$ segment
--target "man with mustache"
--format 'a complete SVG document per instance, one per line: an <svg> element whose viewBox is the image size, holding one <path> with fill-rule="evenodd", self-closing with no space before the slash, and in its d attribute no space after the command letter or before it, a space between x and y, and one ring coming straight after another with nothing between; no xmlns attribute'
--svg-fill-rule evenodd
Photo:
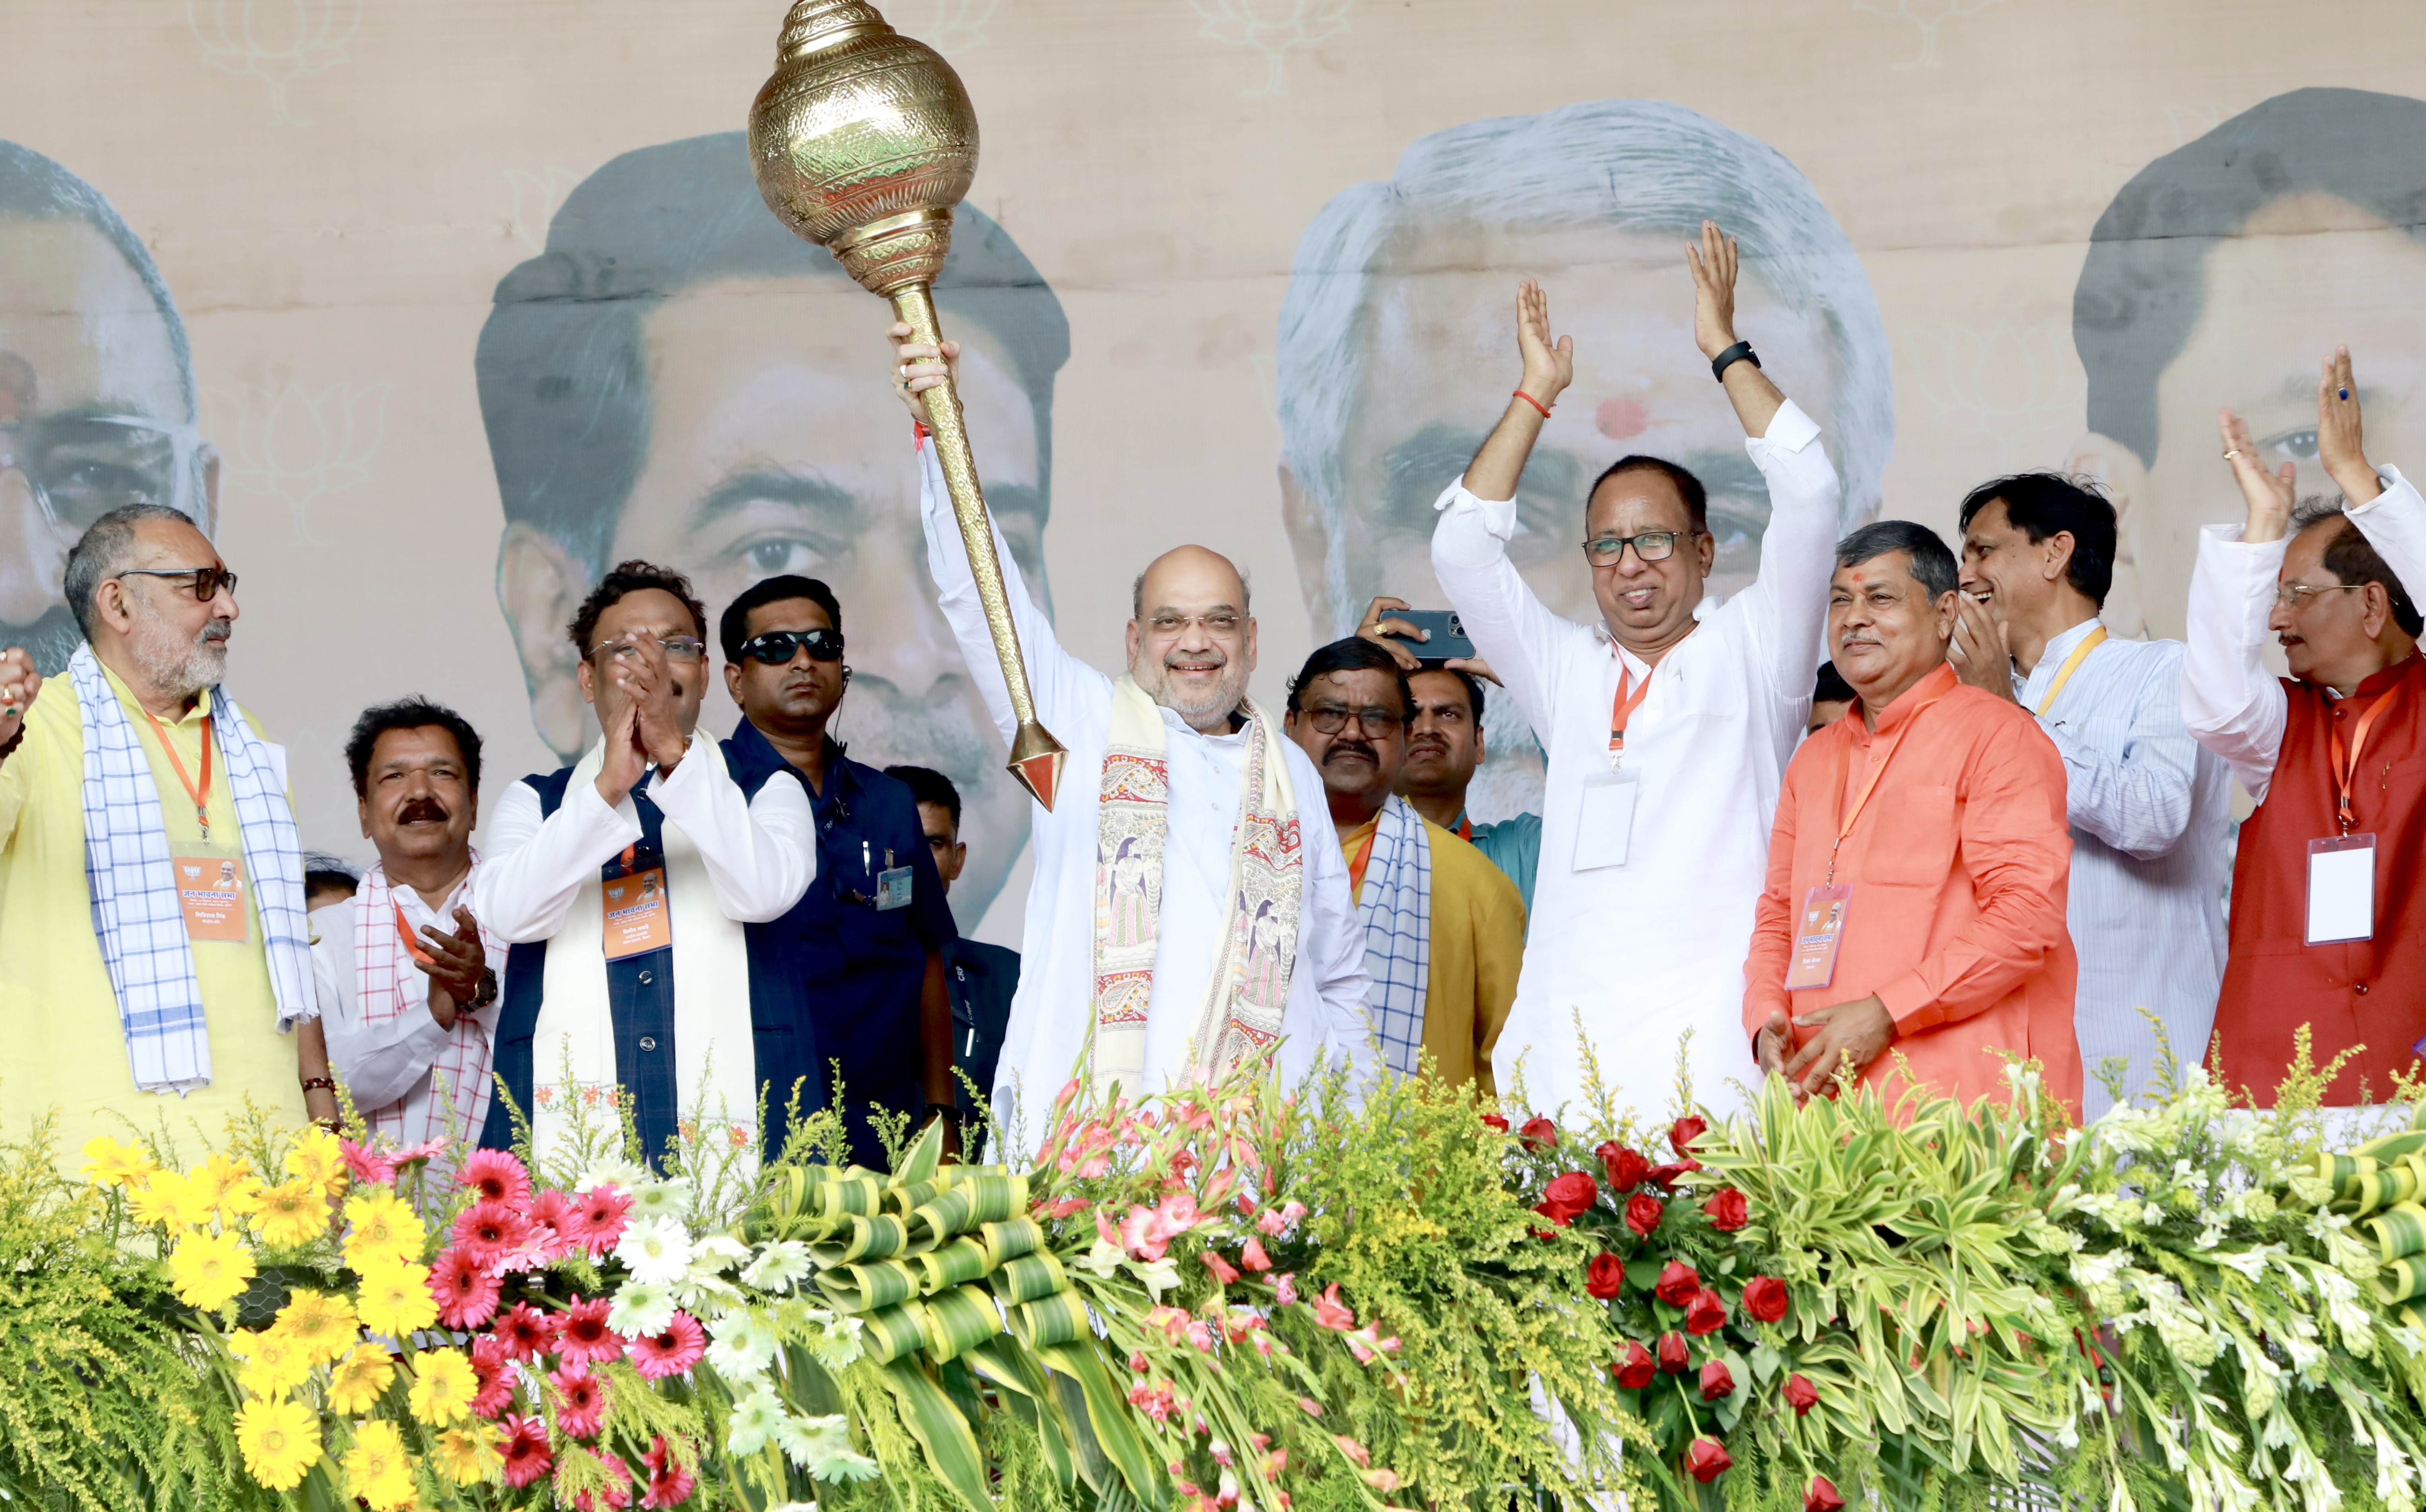
<svg viewBox="0 0 2426 1512"><path fill-rule="evenodd" d="M726 690L746 716L723 748L745 786L775 775L804 789L817 822L817 878L780 921L750 925L754 997L791 989L803 998L799 1036L815 1049L799 1059L805 1074L837 1076L851 1161L873 1166L887 1163L873 1116L886 1113L914 1130L940 1117L951 1148L959 1113L952 1067L952 1015L944 959L958 933L908 787L851 758L827 731L849 686L839 601L820 580L784 574L754 583L723 610L719 626ZM835 1092L822 1081L803 1089L802 1109L822 1106ZM770 1100L769 1122L782 1123L787 1086ZM772 1025L762 1012L759 1038L766 1062Z"/></svg>
<svg viewBox="0 0 2426 1512"><path fill-rule="evenodd" d="M1315 766L1246 693L1257 649L1246 582L1226 557L1185 544L1156 557L1134 581L1125 675L1110 679L1063 651L997 532L996 549L1039 717L1070 751L1054 810L1032 814L1036 864L1027 914L1022 974L993 1092L997 1130L1016 1149L1043 1134L1054 1094L1074 1072L1135 1098L1272 1049L1282 1076L1299 1078L1321 1057L1345 1057L1360 1079L1372 1069L1365 968L1344 863ZM1007 744L1015 730L965 549L923 427L917 442L928 561L946 615ZM944 379L958 348L912 342L908 326L896 324L895 390L922 417L924 392Z"/></svg>
<svg viewBox="0 0 2426 1512"><path fill-rule="evenodd" d="M1802 1098L1867 1079L1891 1106L1917 1087L1967 1102L2008 1089L2001 1052L2041 1062L2040 1088L2077 1112L2083 1078L2072 1021L2078 962L2064 915L2068 854L2065 765L2033 717L2012 700L1960 683L1947 658L1958 601L1954 556L1932 531L1907 521L1862 526L1838 543L1826 621L1835 665L1859 698L1854 712L1805 739L1786 769L1744 977L1742 1023L1763 1073L1783 1073Z"/></svg>
<svg viewBox="0 0 2426 1512"><path fill-rule="evenodd" d="M417 697L367 709L355 723L346 747L362 828L380 857L351 896L313 913L314 964L330 1063L375 1137L398 1148L443 1137L459 1150L480 1136L491 1099L492 1039L500 998L495 964L506 960L507 944L482 929L468 905L480 859L470 841L477 812L481 740L470 723L454 711ZM457 1157L452 1150L440 1157L445 1169Z"/></svg>
<svg viewBox="0 0 2426 1512"><path fill-rule="evenodd" d="M2229 764L2257 805L2240 830L2231 892L2230 947L2215 1019L2224 1085L2271 1106L2305 1025L2318 1067L2350 1054L2322 1101L2337 1107L2382 1096L2396 1073L2415 1071L2426 1023L2426 896L2419 892L2426 831L2426 661L2416 653L2423 621L2410 586L2426 581L2426 503L2394 467L2372 467L2365 457L2360 389L2345 346L2324 361L2317 388L2317 452L2342 501L2295 504L2296 462L2271 473L2247 424L2230 409L2221 413L2224 453L2247 502L2245 523L2204 529L2191 589L2181 700L2190 732ZM2259 661L2266 630L2280 639L2291 676L2276 679Z"/></svg>
<svg viewBox="0 0 2426 1512"><path fill-rule="evenodd" d="M0 1001L12 1010L0 1066L11 1138L53 1107L67 1149L150 1115L134 1093L181 1094L176 1112L211 1136L250 1103L299 1123L305 1113L296 1048L285 1032L316 1014L304 904L302 854L285 789L285 758L220 686L237 609L235 576L192 521L166 505L137 504L108 511L86 530L67 558L63 593L85 637L50 690L24 647L0 651Z"/></svg>
<svg viewBox="0 0 2426 1512"><path fill-rule="evenodd" d="M1545 294L1528 280L1514 312L1521 373L1491 436L1440 499L1433 568L1473 642L1538 734L1548 758L1544 844L1532 914L1542 937L1530 941L1509 1021L1494 1054L1496 1086L1522 1091L1528 1105L1549 1113L1590 1095L1593 1064L1613 1105L1649 1116L1669 1101L1682 1055L1694 1099L1716 1110L1730 1107L1745 1069L1735 1029L1743 986L1739 973L1779 774L1805 722L1840 491L1817 425L1771 382L1736 331L1737 247L1707 220L1687 259L1694 289L1694 339L1731 408L1773 503L1753 584L1706 614L1705 590L1716 558L1707 490L1695 475L1665 458L1630 454L1609 465L1583 496L1581 545L1599 615L1589 626L1557 616L1534 591L1511 555L1520 521L1519 482L1553 408L1578 372L1573 338L1552 336ZM1612 941L1625 954L1623 969L1611 969Z"/></svg>
<svg viewBox="0 0 2426 1512"><path fill-rule="evenodd" d="M515 783L489 822L491 852L473 880L472 913L509 944L493 1058L504 1096L493 1102L481 1139L486 1148L509 1148L523 1118L540 1160L570 1156L583 1121L595 1134L628 1109L646 1162L657 1166L679 1133L740 1153L752 1141L762 1090L779 1106L791 1094L794 1068L761 1068L754 1044L761 1013L788 1014L795 1001L754 1003L747 926L782 917L815 879L815 825L803 789L793 781L738 780L719 743L695 732L706 684L706 614L683 575L638 559L612 568L581 603L566 632L579 656L578 689L592 707L601 738L576 764Z"/></svg>
<svg viewBox="0 0 2426 1512"><path fill-rule="evenodd" d="M1514 992L1525 942L1525 911L1513 883L1456 833L1433 822L1398 790L1406 765L1414 699L1409 680L1389 651L1364 637L1351 637L1317 649L1290 684L1286 728L1322 774L1328 807L1348 860L1350 894L1357 902L1371 994L1368 1002L1384 1063L1402 1076L1418 1073L1428 1056L1434 1074L1453 1083L1476 1081L1486 1098L1496 1096L1490 1058Z"/></svg>

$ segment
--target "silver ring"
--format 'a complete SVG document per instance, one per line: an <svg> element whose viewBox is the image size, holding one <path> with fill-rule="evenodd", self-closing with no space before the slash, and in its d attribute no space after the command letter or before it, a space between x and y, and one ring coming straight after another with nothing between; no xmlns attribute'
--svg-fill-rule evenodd
<svg viewBox="0 0 2426 1512"><path fill-rule="evenodd" d="M2232 449L2223 453L2223 458L2228 461L2240 457L2243 454L2238 449Z"/></svg>

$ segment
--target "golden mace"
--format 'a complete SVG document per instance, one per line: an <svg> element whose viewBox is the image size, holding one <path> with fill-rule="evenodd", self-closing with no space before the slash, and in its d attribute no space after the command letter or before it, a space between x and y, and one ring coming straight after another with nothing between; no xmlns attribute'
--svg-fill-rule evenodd
<svg viewBox="0 0 2426 1512"><path fill-rule="evenodd" d="M942 344L931 289L949 249L953 206L964 197L974 177L979 141L974 111L957 73L929 46L899 35L865 0L800 0L790 8L779 40L777 67L751 107L749 139L756 183L769 206L793 233L828 248L861 286L888 299L918 343ZM1050 812L1067 751L1038 721L958 397L949 379L924 392L926 414L1017 724L1007 768Z"/></svg>

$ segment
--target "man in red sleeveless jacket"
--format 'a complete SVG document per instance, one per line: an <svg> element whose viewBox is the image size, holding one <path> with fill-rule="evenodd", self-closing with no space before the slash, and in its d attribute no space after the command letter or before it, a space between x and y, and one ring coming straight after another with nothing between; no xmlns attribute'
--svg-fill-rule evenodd
<svg viewBox="0 0 2426 1512"><path fill-rule="evenodd" d="M2303 1024L2310 1028L2316 1063L2353 1051L2324 1100L2338 1106L2389 1094L2392 1075L2414 1065L2426 1029L2426 660L2416 653L2421 620L2406 585L2426 584L2426 501L2394 468L2374 469L2363 456L2359 394L2345 347L2324 362L2319 387L2318 453L2345 502L2312 501L2294 509L2293 463L2272 475L2240 419L2222 413L2225 452L2247 502L2246 524L2203 529L2190 601L2183 711L2192 735L2225 760L2258 805L2240 830L2231 899L2230 951L2215 1023L2224 1085L2271 1105ZM2280 638L2292 676L2276 680L2259 663L2267 630Z"/></svg>

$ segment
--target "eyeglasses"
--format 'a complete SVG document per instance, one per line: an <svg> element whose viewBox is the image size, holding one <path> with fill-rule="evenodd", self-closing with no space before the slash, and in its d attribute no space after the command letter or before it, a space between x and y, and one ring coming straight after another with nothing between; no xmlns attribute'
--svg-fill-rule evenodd
<svg viewBox="0 0 2426 1512"><path fill-rule="evenodd" d="M2278 587L2273 598L2274 605L2297 612L2306 607L2314 596L2328 592L2360 590L2369 585L2363 583L2327 586L2316 586L2294 584Z"/></svg>
<svg viewBox="0 0 2426 1512"><path fill-rule="evenodd" d="M778 631L762 634L745 642L740 649L741 656L772 667L789 664L802 649L813 660L825 663L838 662L844 653L844 636L838 630L814 628L804 631Z"/></svg>
<svg viewBox="0 0 2426 1512"><path fill-rule="evenodd" d="M234 598L238 575L221 567L214 566L192 569L160 570L127 570L115 577L151 576L168 579L191 578L190 590L196 601L208 603L223 589Z"/></svg>
<svg viewBox="0 0 2426 1512"><path fill-rule="evenodd" d="M1302 715L1318 732L1328 735L1339 734L1352 719L1367 737L1383 737L1397 733L1406 722L1402 715L1377 707L1351 710L1336 704L1317 704L1302 711Z"/></svg>
<svg viewBox="0 0 2426 1512"><path fill-rule="evenodd" d="M1147 623L1154 635L1166 637L1176 636L1192 625L1201 625L1209 634L1222 639L1236 635L1241 623L1241 617L1228 610L1199 616L1160 615L1148 619Z"/></svg>
<svg viewBox="0 0 2426 1512"><path fill-rule="evenodd" d="M132 504L163 504L193 517L194 462L202 442L197 429L133 416L64 416L21 420L0 425L0 471L18 471L26 477L49 524L63 535L79 535L108 512Z"/></svg>
<svg viewBox="0 0 2426 1512"><path fill-rule="evenodd" d="M668 661L674 663L698 663L705 657L705 644L697 637L686 635L659 637L656 641ZM594 646L590 654L593 658L605 653L614 660L628 662L639 656L639 643L625 640Z"/></svg>
<svg viewBox="0 0 2426 1512"><path fill-rule="evenodd" d="M1583 548L1591 564L1594 566L1612 566L1620 561L1626 547L1631 545L1640 560L1646 562L1664 560L1673 555L1679 540L1701 532L1652 531L1626 537L1603 536L1582 542Z"/></svg>

